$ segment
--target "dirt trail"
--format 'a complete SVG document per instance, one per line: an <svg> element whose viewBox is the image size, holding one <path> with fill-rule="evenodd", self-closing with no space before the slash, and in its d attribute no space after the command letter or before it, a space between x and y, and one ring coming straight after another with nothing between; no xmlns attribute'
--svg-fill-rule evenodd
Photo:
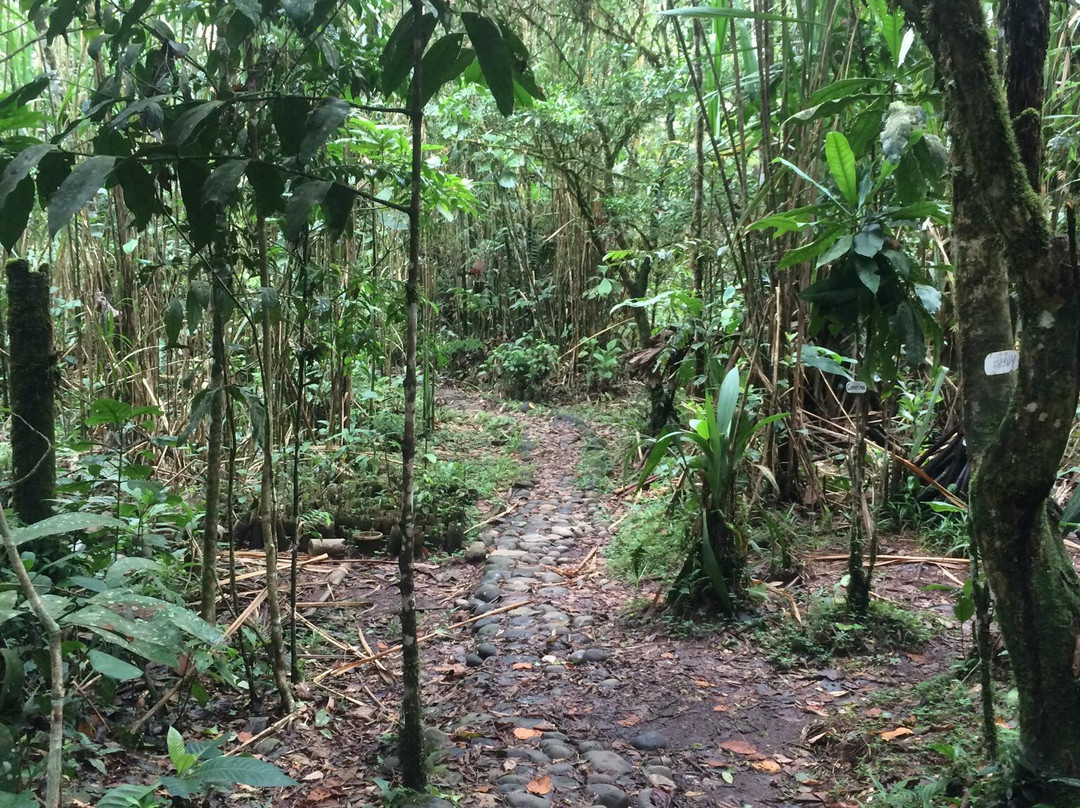
<svg viewBox="0 0 1080 808"><path fill-rule="evenodd" d="M476 622L435 635L423 643L425 705L437 766L433 786L471 808L552 808L556 806L624 808L814 804L830 803L826 788L809 773L823 770L814 744L828 733L814 729L823 718L895 682L897 677L924 678L918 660L900 659L887 673L872 665L777 673L744 631L716 631L688 639L674 637L658 620L630 620L633 591L606 571L603 551L610 539L606 515L622 507L615 497L575 489L574 469L585 445L596 437L590 426L572 415L510 412L523 428L522 457L533 468L532 480L512 490L517 509L474 534L468 561L422 566L417 588L425 632L476 616ZM330 808L379 804L370 773L380 767L388 780L396 765L390 732L398 698L396 679L367 668L335 680L332 734L305 716L288 730L274 754L305 786L291 795L296 804ZM369 638L384 648L396 641L394 569L390 566L356 570L338 597L375 596L375 608L364 616ZM472 395L450 395L448 405L464 412L503 409ZM446 808L453 804L435 797L426 805ZM302 693L318 705L322 690ZM384 659L395 674L396 657Z"/></svg>
<svg viewBox="0 0 1080 808"><path fill-rule="evenodd" d="M548 806L630 806L779 804L793 788L780 786L785 766L799 767L805 713L797 706L795 691L837 691L846 687L829 679L832 670L806 680L782 681L739 641L708 640L682 641L629 625L624 612L632 591L605 573L602 551L610 539L604 513L609 503L604 495L576 490L573 471L591 427L573 416L522 416L527 459L536 472L519 510L481 534L489 553L467 604L474 614L511 607L462 629L456 654L469 668L462 684L469 713L461 716L459 698L440 704L438 716L453 739L475 735L449 752L469 773L474 788L489 788L513 808L544 808ZM486 799L466 796L465 804L499 804Z"/></svg>

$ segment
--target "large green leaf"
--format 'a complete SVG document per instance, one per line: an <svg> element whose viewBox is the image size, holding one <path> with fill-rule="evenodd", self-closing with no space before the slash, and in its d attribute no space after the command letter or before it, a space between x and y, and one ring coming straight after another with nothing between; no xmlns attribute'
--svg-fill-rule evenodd
<svg viewBox="0 0 1080 808"><path fill-rule="evenodd" d="M116 167L114 174L123 191L124 204L134 216L134 226L140 230L146 227L153 216L160 208L153 179L143 165L133 157L121 161Z"/></svg>
<svg viewBox="0 0 1080 808"><path fill-rule="evenodd" d="M284 234L287 240L291 242L298 242L305 230L311 210L317 205L322 203L333 183L327 181L310 181L302 184L294 189L291 197L286 207Z"/></svg>
<svg viewBox="0 0 1080 808"><path fill-rule="evenodd" d="M225 104L221 101L204 101L195 104L184 112L169 129L165 141L181 147L189 142L198 132Z"/></svg>
<svg viewBox="0 0 1080 808"><path fill-rule="evenodd" d="M847 139L842 133L835 131L828 133L826 139L826 156L830 172L837 187L847 202L853 206L857 206L859 197L855 158Z"/></svg>
<svg viewBox="0 0 1080 808"><path fill-rule="evenodd" d="M52 143L39 143L24 149L11 160L0 176L0 211L4 208L7 198L21 181L28 176L31 170L50 152L57 149Z"/></svg>
<svg viewBox="0 0 1080 808"><path fill-rule="evenodd" d="M461 16L479 63L484 78L500 112L507 116L512 114L514 106L514 65L511 52L498 26L488 18L474 12L463 12Z"/></svg>
<svg viewBox="0 0 1080 808"><path fill-rule="evenodd" d="M310 111L310 103L306 97L300 96L283 96L274 99L271 105L271 116L281 144L281 149L284 154L292 156L298 153L306 135L305 125Z"/></svg>
<svg viewBox="0 0 1080 808"><path fill-rule="evenodd" d="M29 526L12 529L12 538L16 546L34 540L51 536L62 535L82 530L94 531L105 528L126 528L127 524L117 519L99 514L82 512L74 512L55 515L42 520Z"/></svg>
<svg viewBox="0 0 1080 808"><path fill-rule="evenodd" d="M348 115L350 110L349 104L341 99L331 99L313 110L308 118L306 133L298 152L298 158L301 163L306 163L326 142L332 133L340 127Z"/></svg>
<svg viewBox="0 0 1080 808"><path fill-rule="evenodd" d="M34 205L34 181L29 177L24 177L7 196L0 208L0 245L11 251L25 231Z"/></svg>
<svg viewBox="0 0 1080 808"><path fill-rule="evenodd" d="M381 76L380 83L384 94L389 95L398 89L408 75L413 66L414 16L411 7L403 15L393 30L380 57ZM421 49L425 47L436 26L437 20L435 15L426 13L421 17L420 24Z"/></svg>
<svg viewBox="0 0 1080 808"><path fill-rule="evenodd" d="M32 792L26 791L16 793L4 792L0 792L0 808L38 808L38 803ZM106 808L111 808L107 805Z"/></svg>
<svg viewBox="0 0 1080 808"><path fill-rule="evenodd" d="M272 763L251 757L241 756L221 756L206 760L199 764L196 774L199 779L205 782L221 785L233 785L238 784L256 787L279 787L295 785L295 781L286 775Z"/></svg>
<svg viewBox="0 0 1080 808"><path fill-rule="evenodd" d="M236 192L240 180L244 175L249 161L240 159L225 161L217 166L204 183L202 194L202 205L227 206Z"/></svg>
<svg viewBox="0 0 1080 808"><path fill-rule="evenodd" d="M143 673L141 669L107 653L95 649L88 652L88 658L92 668L99 673L118 681L130 681L141 677Z"/></svg>
<svg viewBox="0 0 1080 808"><path fill-rule="evenodd" d="M260 161L250 161L247 166L247 176L255 195L255 206L259 215L266 217L282 209L285 184L280 171L274 165Z"/></svg>
<svg viewBox="0 0 1080 808"><path fill-rule="evenodd" d="M106 607L120 614L131 614L149 623L164 621L173 626L207 644L216 645L222 641L221 632L186 608L160 599L149 597L119 589L105 591L94 595L89 601L92 604Z"/></svg>
<svg viewBox="0 0 1080 808"><path fill-rule="evenodd" d="M50 237L55 236L60 229L67 225L71 217L79 211L94 197L116 165L117 157L98 155L89 158L76 167L56 191L50 203L48 211L48 229Z"/></svg>
<svg viewBox="0 0 1080 808"><path fill-rule="evenodd" d="M440 88L460 75L475 57L472 51L467 49L463 54L462 44L464 39L464 33L456 33L444 36L435 42L423 57L421 70L422 80L421 105L425 106L433 98ZM411 89L407 97L411 98Z"/></svg>
<svg viewBox="0 0 1080 808"><path fill-rule="evenodd" d="M189 231L193 247L198 250L210 243L215 233L216 215L212 207L202 205L203 189L209 173L204 162L192 159L184 159L177 162L177 173Z"/></svg>
<svg viewBox="0 0 1080 808"><path fill-rule="evenodd" d="M144 799L150 795L158 788L157 783L149 785L124 784L113 788L103 794L96 804L96 808L140 808L143 804Z"/></svg>

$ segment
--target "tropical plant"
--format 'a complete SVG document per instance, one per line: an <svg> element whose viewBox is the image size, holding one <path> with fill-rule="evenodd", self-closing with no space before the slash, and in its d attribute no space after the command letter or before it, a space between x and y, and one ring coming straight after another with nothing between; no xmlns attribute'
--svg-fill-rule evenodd
<svg viewBox="0 0 1080 808"><path fill-rule="evenodd" d="M745 405L738 367L734 367L724 375L714 402L710 391L706 393L701 417L690 420L688 428L670 431L655 441L642 469L639 484L640 488L668 453L674 450L682 467L692 476L700 515L699 535L674 584L670 598L677 604L686 594L696 601L706 589L715 597L723 613L733 616L746 596L747 540L735 523L737 485L750 439L762 428L785 417L784 412L756 420ZM714 360L710 375L713 380L720 375L720 366Z"/></svg>

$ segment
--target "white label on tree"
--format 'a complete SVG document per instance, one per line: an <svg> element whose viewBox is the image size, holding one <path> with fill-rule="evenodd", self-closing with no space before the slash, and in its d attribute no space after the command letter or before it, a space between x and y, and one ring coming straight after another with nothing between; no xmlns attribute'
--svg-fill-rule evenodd
<svg viewBox="0 0 1080 808"><path fill-rule="evenodd" d="M1005 350L993 352L987 355L984 360L984 371L986 375L990 376L1007 374L1017 369L1019 362L1019 353L1015 350Z"/></svg>
<svg viewBox="0 0 1080 808"><path fill-rule="evenodd" d="M866 383L859 381L847 381L845 388L846 392L850 394L863 394L867 392L867 387Z"/></svg>

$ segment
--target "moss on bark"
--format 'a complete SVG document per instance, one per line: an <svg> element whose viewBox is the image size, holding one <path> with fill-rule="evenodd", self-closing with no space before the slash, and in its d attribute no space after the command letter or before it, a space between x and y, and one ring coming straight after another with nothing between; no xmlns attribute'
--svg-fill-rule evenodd
<svg viewBox="0 0 1080 808"><path fill-rule="evenodd" d="M52 515L56 484L54 408L55 362L50 305L50 282L46 269L31 273L27 260L12 260L6 266L8 289L8 327L10 347L10 397L12 413L11 442L13 461L13 503L16 512L25 523L33 523Z"/></svg>

